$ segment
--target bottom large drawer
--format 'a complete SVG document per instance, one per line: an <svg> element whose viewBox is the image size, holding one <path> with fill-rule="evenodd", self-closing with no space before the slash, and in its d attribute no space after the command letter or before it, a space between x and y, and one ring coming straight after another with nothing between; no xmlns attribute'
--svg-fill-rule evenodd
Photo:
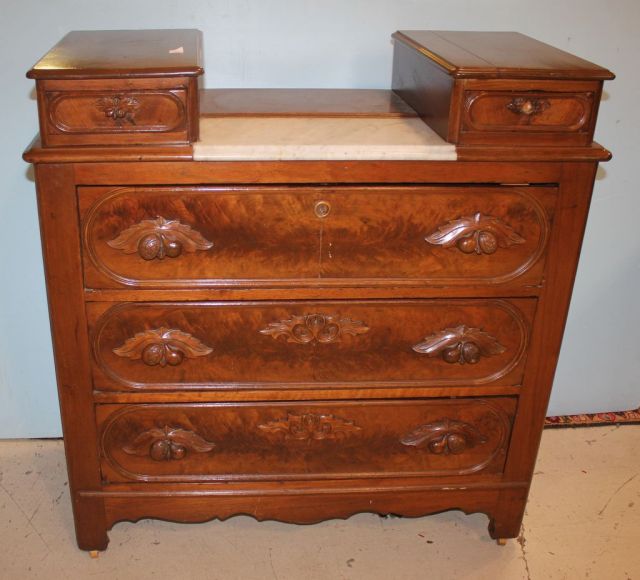
<svg viewBox="0 0 640 580"><path fill-rule="evenodd" d="M475 473L496 474L503 469L516 402L513 397L322 403L258 403L98 405L97 415L100 428L103 477L108 482L145 481L287 480L408 476L455 476Z"/></svg>

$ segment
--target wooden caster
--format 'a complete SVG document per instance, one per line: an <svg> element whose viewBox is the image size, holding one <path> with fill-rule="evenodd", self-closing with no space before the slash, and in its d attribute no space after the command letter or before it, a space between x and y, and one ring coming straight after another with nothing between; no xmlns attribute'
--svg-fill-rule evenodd
<svg viewBox="0 0 640 580"><path fill-rule="evenodd" d="M99 551L97 550L91 550L89 553L90 557L93 559L97 559L99 556Z"/></svg>
<svg viewBox="0 0 640 580"><path fill-rule="evenodd" d="M505 538L498 538L496 541L499 546L505 546L507 543L507 539Z"/></svg>

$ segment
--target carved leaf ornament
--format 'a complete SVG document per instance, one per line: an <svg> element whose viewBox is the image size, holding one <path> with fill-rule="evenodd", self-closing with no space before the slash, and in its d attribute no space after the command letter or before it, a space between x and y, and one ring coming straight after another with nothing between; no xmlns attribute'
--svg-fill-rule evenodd
<svg viewBox="0 0 640 580"><path fill-rule="evenodd" d="M156 427L143 432L135 438L133 442L122 449L128 454L142 456L148 455L156 461L182 460L185 456L187 451L205 453L210 451L215 447L214 443L207 441L195 432L181 428L165 426L162 428Z"/></svg>
<svg viewBox="0 0 640 580"><path fill-rule="evenodd" d="M461 325L454 328L447 328L428 336L421 342L411 347L415 352L432 357L441 356L447 363L472 364L479 362L481 356L493 356L503 353L506 349L491 335L478 328L471 328L465 325Z"/></svg>
<svg viewBox="0 0 640 580"><path fill-rule="evenodd" d="M496 217L487 216L478 212L471 216L461 217L438 227L435 231L424 238L428 243L448 248L454 245L463 253L492 254L499 248L507 248L517 244L521 244L526 241L520 236L508 225Z"/></svg>
<svg viewBox="0 0 640 580"><path fill-rule="evenodd" d="M187 225L181 223L177 220L168 220L163 217L158 217L152 220L145 220L133 225L119 234L115 239L107 242L110 247L121 250L126 254L138 253L140 257L146 260L172 258L179 256L183 251L192 253L198 250L207 250L213 247L213 243L204 238L201 234Z"/></svg>
<svg viewBox="0 0 640 580"><path fill-rule="evenodd" d="M440 420L420 426L402 438L401 443L406 446L412 446L418 448L425 448L431 453L438 455L459 454L470 448L486 442L487 438L483 435L472 425L465 422L445 418Z"/></svg>
<svg viewBox="0 0 640 580"><path fill-rule="evenodd" d="M287 439L307 441L311 440L338 439L348 434L362 430L352 421L331 415L313 414L309 413L300 415L288 414L287 418L279 419L260 425L258 428L268 433L281 434Z"/></svg>
<svg viewBox="0 0 640 580"><path fill-rule="evenodd" d="M270 323L267 328L260 330L260 333L271 336L275 339L284 336L287 342L305 344L313 342L324 343L339 342L343 335L359 335L368 332L369 328L362 321L354 321L349 318L332 315L316 314L302 316L293 316L289 319Z"/></svg>
<svg viewBox="0 0 640 580"><path fill-rule="evenodd" d="M179 365L185 357L190 358L205 356L211 353L213 349L209 347L193 336L180 330L161 327L157 329L147 330L136 334L131 338L127 339L123 345L112 350L116 355L134 360L140 359L149 366L159 366L163 367L167 365L174 366Z"/></svg>

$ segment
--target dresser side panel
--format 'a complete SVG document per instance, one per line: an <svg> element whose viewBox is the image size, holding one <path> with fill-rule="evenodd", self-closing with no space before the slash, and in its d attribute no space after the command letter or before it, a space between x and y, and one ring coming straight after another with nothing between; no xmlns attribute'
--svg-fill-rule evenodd
<svg viewBox="0 0 640 580"><path fill-rule="evenodd" d="M36 181L42 243L52 335L66 455L78 543L82 549L105 549L108 542L105 525L104 502L99 498L80 498L78 490L101 490L101 485L97 446L97 434L92 396L89 347L84 305L82 270L80 255L80 239L73 165L36 165Z"/></svg>

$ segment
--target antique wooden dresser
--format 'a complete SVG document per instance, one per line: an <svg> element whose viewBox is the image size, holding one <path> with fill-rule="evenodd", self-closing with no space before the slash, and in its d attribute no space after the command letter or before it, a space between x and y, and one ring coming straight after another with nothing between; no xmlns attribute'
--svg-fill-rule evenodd
<svg viewBox="0 0 640 580"><path fill-rule="evenodd" d="M614 77L608 70L516 33L406 31L395 33L392 90L201 90L201 39L198 31L71 32L27 73L37 86L40 133L23 157L34 164L57 376L78 544L83 550L105 550L108 530L118 521L152 517L189 523L244 514L305 524L362 512L419 516L450 509L488 514L490 536L502 541L519 533L558 355L598 161L609 160L609 152L592 141L603 81Z"/></svg>

